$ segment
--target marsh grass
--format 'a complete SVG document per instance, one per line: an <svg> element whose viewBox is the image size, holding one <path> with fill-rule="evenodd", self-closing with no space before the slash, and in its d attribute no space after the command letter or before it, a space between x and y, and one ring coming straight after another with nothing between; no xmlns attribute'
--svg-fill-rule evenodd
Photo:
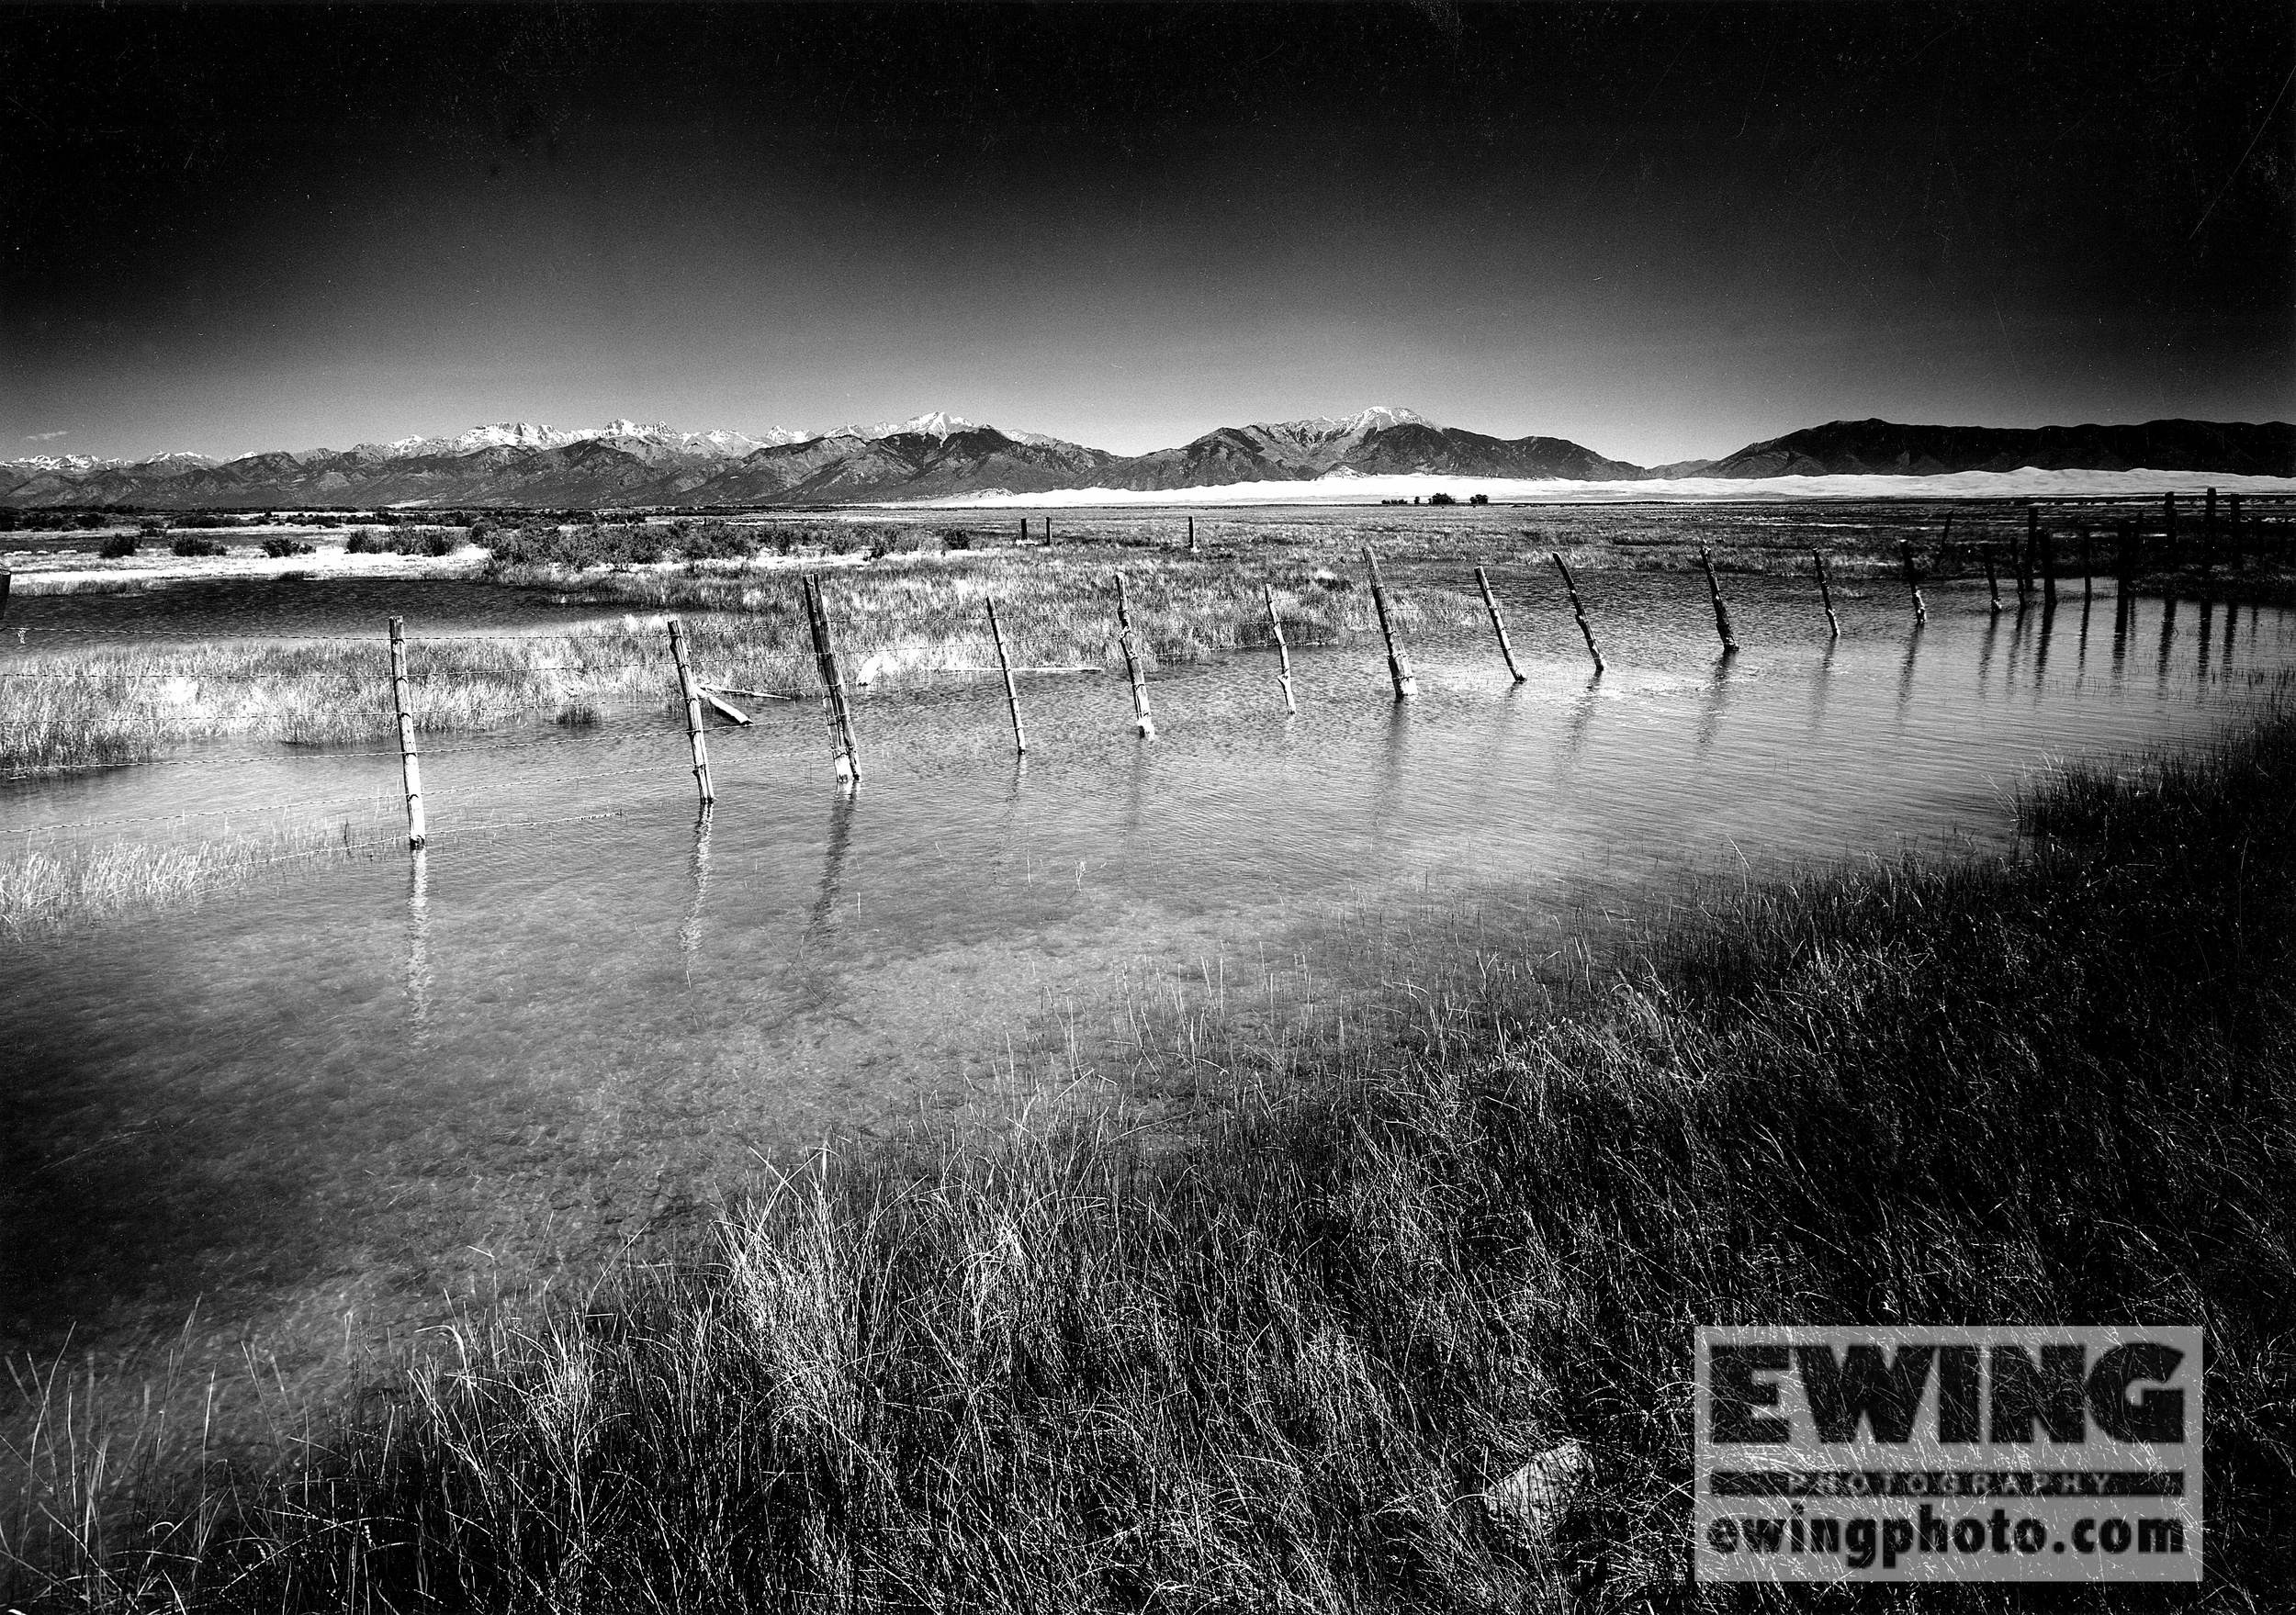
<svg viewBox="0 0 2296 1615"><path fill-rule="evenodd" d="M146 760L187 743L248 735L303 745L358 742L394 732L387 647L378 635L374 644L225 642L196 648L48 653L10 663L11 679L0 679L0 771L32 774ZM452 639L422 643L412 650L411 703L418 731L482 729L557 709L572 699L636 695L670 665L661 634L635 624L625 628L507 640Z"/></svg>
<svg viewBox="0 0 2296 1615"><path fill-rule="evenodd" d="M984 601L994 596L1019 659L1052 663L1105 660L1114 653L1114 577L1127 578L1139 645L1151 665L1187 663L1272 643L1261 585L1271 585L1287 635L1295 645L1328 643L1374 628L1371 601L1347 574L1324 566L1280 560L1145 555L1114 546L1076 544L1047 552L887 554L870 566L825 571L825 591L841 650L856 664L869 658L886 679L993 662ZM754 616L760 629L697 623L696 634L722 634L724 648L754 673L782 667L791 679L810 677L810 653L792 566L769 566L694 572L659 570L583 577L546 570L506 578L531 586L577 589L582 602ZM1469 594L1434 585L1400 591L1391 604L1405 628L1471 624L1481 608Z"/></svg>
<svg viewBox="0 0 2296 1615"><path fill-rule="evenodd" d="M74 1567L65 1577L47 1581L43 1601L81 1609L186 1608L219 1590L202 1582L207 1560L248 1522L238 1511L241 1494L261 1475L292 1473L310 1460L311 1420L252 1355L228 1385L219 1374L195 1381L181 1340L150 1380L132 1385L102 1373L93 1359L62 1354L38 1363L18 1358L7 1363L8 1410L0 1419L0 1460L8 1486L0 1495L0 1587L22 1578L27 1564ZM255 1439L227 1433L219 1412L226 1400L257 1407L260 1413L239 1428L262 1431Z"/></svg>
<svg viewBox="0 0 2296 1615"><path fill-rule="evenodd" d="M2286 1383L2296 1316L2296 727L2284 713L2205 759L2065 773L2023 803L2027 854L1944 868L1902 860L1695 897L1613 957L1529 945L1492 962L1433 959L1444 938L1408 929L1362 944L1390 981L1380 1036L1351 1007L1285 1043L1235 1016L1220 971L1137 1015L1141 1052L1221 1090L1220 1115L1163 1147L1102 1117L847 1154L761 1186L682 1261L636 1269L553 1319L454 1331L290 1468L183 1491L64 1489L50 1513L96 1523L10 1541L19 1606L298 1608L1320 1609L1686 1608L1691 1328L1699 1322L2200 1322L2208 1330L2209 1607L2260 1608L2285 1586L2296 1480ZM1596 1464L1550 1552L1496 1530L1476 1497L1533 1453L1568 1437ZM2001 1609L2009 1595L1972 1586L1917 1588L1920 1609ZM2151 1593L2075 1588L2065 1607L2151 1607ZM1912 1609L1914 1592L1871 1588L1851 1603ZM1295 1018L1273 971L1268 1021Z"/></svg>
<svg viewBox="0 0 2296 1615"><path fill-rule="evenodd" d="M226 642L195 648L45 653L12 661L0 687L0 772L36 774L145 760L191 742L249 735L296 744L354 743L388 735L394 728L385 645ZM670 570L584 577L548 567L523 569L528 585L579 588L580 600L644 608L614 626L506 639L449 638L418 642L411 651L413 714L420 732L484 729L599 703L668 700L672 683L663 612L702 612L687 626L703 677L755 687L810 691L816 681L795 568L721 568L690 573ZM884 683L994 660L983 604L994 593L1021 659L1074 663L1113 656L1115 558L1061 556L1021 564L989 556L900 554L827 574L829 613L850 667L870 661ZM1369 600L1331 570L1201 564L1145 558L1128 563L1139 645L1149 665L1188 662L1268 642L1261 581L1275 582L1277 608L1295 644L1325 642L1370 628ZM1398 592L1395 611L1407 628L1473 621L1471 598L1432 586Z"/></svg>

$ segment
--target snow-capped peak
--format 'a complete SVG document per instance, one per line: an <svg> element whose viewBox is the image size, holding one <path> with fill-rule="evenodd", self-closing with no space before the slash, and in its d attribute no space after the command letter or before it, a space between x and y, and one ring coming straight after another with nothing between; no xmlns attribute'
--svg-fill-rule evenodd
<svg viewBox="0 0 2296 1615"><path fill-rule="evenodd" d="M1435 425L1430 419L1410 409L1383 406L1370 406L1341 423L1350 430L1365 433L1402 424Z"/></svg>
<svg viewBox="0 0 2296 1615"><path fill-rule="evenodd" d="M895 435L925 435L945 440L951 434L980 429L977 424L937 409L900 422L879 422L872 425L849 424L824 435L850 437L872 441Z"/></svg>
<svg viewBox="0 0 2296 1615"><path fill-rule="evenodd" d="M1375 405L1344 419L1316 418L1279 422L1259 422L1247 429L1279 463L1319 472L1331 467L1375 432L1404 423L1434 424L1412 410Z"/></svg>
<svg viewBox="0 0 2296 1615"><path fill-rule="evenodd" d="M0 463L15 468L51 472L83 472L126 464L116 458L68 454L60 455L32 455Z"/></svg>
<svg viewBox="0 0 2296 1615"><path fill-rule="evenodd" d="M1412 409L1385 406L1371 406L1345 418L1319 418L1263 424L1261 429L1303 438L1362 437L1377 431L1401 424L1435 425L1434 421Z"/></svg>
<svg viewBox="0 0 2296 1615"><path fill-rule="evenodd" d="M453 441L454 447L466 450L497 447L545 448L560 446L593 433L557 430L547 425L518 421L478 426L466 432Z"/></svg>
<svg viewBox="0 0 2296 1615"><path fill-rule="evenodd" d="M730 457L747 454L760 448L808 441L816 434L772 426L754 434L719 429L692 434L661 422L646 423L617 418L602 427L565 429L526 422L506 422L475 427L453 438L410 436L378 445L393 456L433 455L456 456L494 447L551 449L584 442L625 440L692 454Z"/></svg>

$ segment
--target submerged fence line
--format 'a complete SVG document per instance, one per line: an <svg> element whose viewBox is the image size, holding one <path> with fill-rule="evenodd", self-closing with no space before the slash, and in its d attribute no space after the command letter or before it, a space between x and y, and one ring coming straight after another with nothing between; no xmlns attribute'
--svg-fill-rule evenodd
<svg viewBox="0 0 2296 1615"><path fill-rule="evenodd" d="M421 645L529 644L554 636L552 629L515 634L407 634L401 617L387 624L396 747L292 751L255 757L148 758L70 764L0 774L0 780L55 779L98 769L154 767L245 768L278 763L398 758L410 847L421 848L429 832L425 798L484 799L489 788L481 782L427 791L420 773L422 761L566 747L564 734L421 749L410 693L415 681L410 646ZM673 674L688 757L686 763L578 769L527 781L553 784L690 770L705 816L716 799L705 723L706 711L740 728L752 725L749 717L719 696L801 701L803 694L741 687L707 677L692 665L682 618L666 613L654 618L666 633L667 652L658 659L547 664L523 670L581 673L665 670ZM820 578L807 572L799 577L837 779L848 789L859 785L859 750L841 658ZM983 599L996 665L926 669L999 674L1017 756L1029 750L1017 675L1100 671L1096 664L1019 665L993 595ZM1143 741L1156 736L1148 688L1149 647L1134 624L1126 576L1113 573L1113 644L1122 651L1135 730ZM379 786L366 795L84 819L9 828L7 835L28 835L107 824L253 815L370 802L384 791ZM2053 533L2043 531L2036 509L2026 508L2024 542L2011 550L2020 586L2020 622L2040 581L2044 621L2056 609L2058 574ZM1394 697L1399 703L1417 696L1417 683L1376 554L1367 545L1361 553ZM0 678L86 682L113 679L230 682L233 676L168 673L103 674L76 667L0 671ZM1710 548L1701 544L1695 552L1726 660L1740 648ZM1486 566L1473 570L1482 606L1513 684L1526 683ZM1260 589L1280 668L1277 680L1287 714L1297 712L1289 643L1271 582ZM1605 669L1587 606L1560 552L1549 554L1598 679ZM248 640L341 645L341 635L235 634L204 637L157 629L117 631L181 640L204 648ZM2142 547L2133 523L2122 522L2116 564L2123 606ZM1919 627L1929 616L1910 540L1900 540L1898 564ZM1812 550L1816 581L1831 637L1841 636L1826 553ZM1993 612L2002 611L1992 545L1979 545ZM2091 593L2089 528L2081 529L2084 610ZM2212 497L2204 518L2203 544L2212 544L2218 517ZM2240 504L2230 500L2237 556L2262 546L2239 547ZM1969 553L1947 541L1935 556L1939 563ZM2174 499L2167 502L2165 525L2172 544L2176 533ZM90 635L116 631L61 628L46 632ZM291 670L281 678L332 676L321 670ZM2202 549L2204 580L2212 550Z"/></svg>

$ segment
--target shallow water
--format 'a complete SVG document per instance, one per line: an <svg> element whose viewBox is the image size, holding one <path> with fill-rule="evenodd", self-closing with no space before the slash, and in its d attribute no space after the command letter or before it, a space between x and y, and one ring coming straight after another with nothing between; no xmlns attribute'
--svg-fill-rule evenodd
<svg viewBox="0 0 2296 1615"><path fill-rule="evenodd" d="M185 581L107 593L24 593L10 600L0 631L0 663L28 654L116 645L120 648L163 648L197 640L227 641L247 638L366 636L381 641L387 618L401 614L422 623L421 631L442 635L561 632L581 624L620 620L620 610L561 606L558 593L452 580L291 577L275 579Z"/></svg>
<svg viewBox="0 0 2296 1615"><path fill-rule="evenodd" d="M1750 868L1920 845L2008 846L2017 784L2049 759L2197 740L2264 697L2296 645L2288 613L2146 600L1991 617L1978 590L1938 589L1918 634L1897 589L1842 590L1840 642L1797 583L1729 579L1742 655L1719 662L1702 581L1683 575L1598 574L1581 580L1611 668L1595 681L1558 589L1528 568L1499 575L1528 683L1512 688L1486 636L1416 644L1420 700L1396 705L1375 635L1295 654L1300 714L1284 718L1270 654L1157 670L1150 686L1161 737L1138 744L1120 678L1027 679L1028 761L1018 766L994 680L959 679L862 699L857 720L867 778L850 800L834 788L816 709L759 702L754 728L710 735L719 802L699 828L681 733L653 709L584 730L539 729L442 741L426 762L432 847L286 865L242 892L0 946L12 988L0 1006L7 1182L6 1345L120 1344L171 1331L197 1307L220 1340L244 1329L307 1368L350 1340L437 1317L450 1292L523 1288L831 1136L870 1135L950 1105L1070 1020L1093 1028L1131 970L1291 955L1309 928L1345 904L1488 896L1551 918L1635 898L1684 868ZM9 848L78 836L199 836L319 822L388 849L397 824L396 756L369 747L326 755L235 742L162 765L6 786L0 825L131 820L9 839ZM433 583L395 609L421 634L499 625L492 597ZM375 615L363 598L314 607Z"/></svg>

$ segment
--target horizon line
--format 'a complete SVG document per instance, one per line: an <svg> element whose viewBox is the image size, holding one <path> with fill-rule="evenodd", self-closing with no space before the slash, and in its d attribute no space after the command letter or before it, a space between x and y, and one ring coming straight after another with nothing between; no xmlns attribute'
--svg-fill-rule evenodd
<svg viewBox="0 0 2296 1615"><path fill-rule="evenodd" d="M616 415L599 427L557 428L545 421L521 419L481 421L453 434L410 433L397 438L362 440L339 448L325 443L295 450L278 446L250 449L219 457L195 450L169 449L135 455L77 454L67 448L12 456L5 464L77 458L138 465L174 457L198 458L220 465L275 454L346 454L364 447L384 448L429 441L449 443L475 432L501 428L569 432L578 440L604 437L615 424L702 438L716 432L759 439L772 433L798 433L783 443L762 447L791 447L845 435L862 437L874 431L881 437L906 434L881 431L940 416L963 430L990 430L1019 443L1018 432L1128 460L1186 447L1224 430L1344 423L1378 411L1412 417L1398 424L1424 424L1439 431L1462 431L1506 443L1539 440L1570 443L1606 460L1647 471L1661 466L1716 462L1747 449L1829 425L1875 423L1910 429L2041 432L2180 423L2216 426L2287 427L2292 423L2284 420L2238 421L2187 416L2154 416L2142 420L2100 420L2000 427L1982 422L1892 421L1881 416L1842 416L1790 429L1769 437L1752 438L1719 454L1645 464L1614 457L1576 438L1533 431L1513 437L1443 422L1406 407L1369 405L1348 415L1296 417L1285 420L1221 422L1180 442L1131 453L1107 449L1053 432L974 421L950 410L927 410L900 422L848 423L824 430L768 425L756 430L719 426L696 430ZM64 431L25 434L22 443L51 443L71 433Z"/></svg>

